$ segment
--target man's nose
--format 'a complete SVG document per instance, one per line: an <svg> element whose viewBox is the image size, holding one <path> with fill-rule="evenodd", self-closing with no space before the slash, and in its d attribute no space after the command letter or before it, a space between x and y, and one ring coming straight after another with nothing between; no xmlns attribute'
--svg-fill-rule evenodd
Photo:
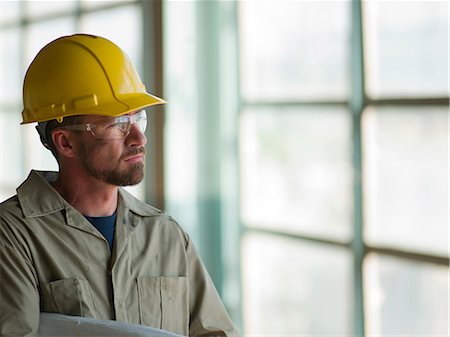
<svg viewBox="0 0 450 337"><path fill-rule="evenodd" d="M146 144L147 143L147 139L145 135L141 130L136 123L132 123L130 127L130 132L128 136L127 137L127 142L129 146L133 145L142 146Z"/></svg>

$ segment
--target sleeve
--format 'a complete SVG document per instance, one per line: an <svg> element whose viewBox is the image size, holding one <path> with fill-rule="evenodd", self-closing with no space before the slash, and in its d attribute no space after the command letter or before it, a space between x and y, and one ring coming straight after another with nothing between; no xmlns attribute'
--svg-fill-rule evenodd
<svg viewBox="0 0 450 337"><path fill-rule="evenodd" d="M0 336L5 337L33 337L37 336L40 309L39 306L39 294L36 277L32 264L26 253L26 249L16 240L13 234L8 230L8 226L4 219L0 218L0 325Z"/></svg>
<svg viewBox="0 0 450 337"><path fill-rule="evenodd" d="M236 337L238 334L229 317L217 291L191 240L187 236L187 250L190 278L190 315L189 336L217 336Z"/></svg>

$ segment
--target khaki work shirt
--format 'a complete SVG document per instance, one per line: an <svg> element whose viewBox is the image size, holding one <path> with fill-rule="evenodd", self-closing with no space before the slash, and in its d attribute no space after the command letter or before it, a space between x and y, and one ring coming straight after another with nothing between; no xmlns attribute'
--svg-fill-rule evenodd
<svg viewBox="0 0 450 337"><path fill-rule="evenodd" d="M48 183L56 179L58 173L32 171L27 179L17 190L17 195L0 204L0 217L1 271L0 333L1 337L18 336L37 336L40 312L50 312L104 319L112 319L126 323L140 324L190 336L237 336L236 332L208 274L188 236L170 216L136 199L120 187L114 243L111 252L105 238Z"/></svg>

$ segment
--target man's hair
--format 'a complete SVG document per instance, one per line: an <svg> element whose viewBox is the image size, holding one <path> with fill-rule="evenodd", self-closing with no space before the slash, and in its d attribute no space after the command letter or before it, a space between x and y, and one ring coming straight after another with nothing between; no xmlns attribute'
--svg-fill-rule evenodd
<svg viewBox="0 0 450 337"><path fill-rule="evenodd" d="M50 150L58 162L59 160L59 155L57 150L53 142L52 135L53 131L58 128L66 126L79 124L82 123L83 116L70 116L68 117L64 117L63 121L60 123L56 120L52 120L45 122L38 123L37 129L41 137L41 141L46 148ZM75 132L79 132L76 129Z"/></svg>

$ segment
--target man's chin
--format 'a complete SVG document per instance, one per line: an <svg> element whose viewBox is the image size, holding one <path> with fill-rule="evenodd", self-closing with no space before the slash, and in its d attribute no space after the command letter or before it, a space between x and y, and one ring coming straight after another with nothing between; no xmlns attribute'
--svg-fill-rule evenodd
<svg viewBox="0 0 450 337"><path fill-rule="evenodd" d="M112 172L104 177L104 181L112 185L119 186L133 186L139 184L143 180L144 176L144 167L143 163L136 163L125 171L119 172Z"/></svg>
<svg viewBox="0 0 450 337"><path fill-rule="evenodd" d="M144 168L142 163L137 163L139 164L134 165L124 176L123 182L121 186L133 186L138 184L143 180L144 176Z"/></svg>
<svg viewBox="0 0 450 337"><path fill-rule="evenodd" d="M125 181L120 185L118 185L124 187L127 186L134 186L138 184L143 180L143 175L141 178L129 180L130 181Z"/></svg>

